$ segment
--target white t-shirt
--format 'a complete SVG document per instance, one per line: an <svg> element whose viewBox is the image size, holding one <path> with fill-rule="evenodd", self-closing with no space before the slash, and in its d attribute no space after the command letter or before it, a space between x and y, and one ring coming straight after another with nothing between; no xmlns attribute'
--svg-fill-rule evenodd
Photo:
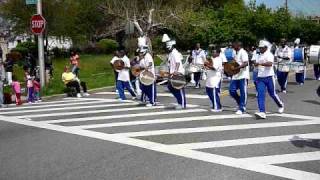
<svg viewBox="0 0 320 180"><path fill-rule="evenodd" d="M192 51L193 63L197 65L203 65L205 60L206 60L206 55L204 50L200 49L198 50L194 50Z"/></svg>
<svg viewBox="0 0 320 180"><path fill-rule="evenodd" d="M278 61L280 62L285 59L282 58L289 58L288 62L289 61L292 61L293 58L292 57L293 53L291 52L293 52L291 48L287 46L286 45L283 49L282 47L277 48L276 52L275 53L276 56Z"/></svg>
<svg viewBox="0 0 320 180"><path fill-rule="evenodd" d="M250 63L249 62L248 53L242 48L237 52L236 52L235 56L235 60L240 66L246 62ZM240 72L237 74L233 75L232 79L235 80L246 79L250 79L249 67L249 63L248 66L245 67L240 69Z"/></svg>
<svg viewBox="0 0 320 180"><path fill-rule="evenodd" d="M213 66L212 67L216 70L207 70L207 76L206 83L206 87L213 88L218 88L220 86L220 82L222 77L223 64L222 66L223 60L223 59L220 55L219 57L213 58L211 58L213 62Z"/></svg>
<svg viewBox="0 0 320 180"><path fill-rule="evenodd" d="M273 65L269 67L264 66L260 66L260 64L257 69L258 69L258 77L266 77L273 76L275 75ZM274 60L274 56L270 51L266 51L266 52L257 56L257 63L261 63L272 62L273 64Z"/></svg>
<svg viewBox="0 0 320 180"><path fill-rule="evenodd" d="M183 57L182 54L175 49L173 49L171 53L170 53L168 57L169 67L169 73L171 74L175 72L176 70L176 64L178 63L179 65L178 72L182 74L186 73L185 72L182 62Z"/></svg>
<svg viewBox="0 0 320 180"><path fill-rule="evenodd" d="M154 74L155 74L154 62L152 56L148 53L146 53L143 59L140 60L140 64L139 62L140 67L146 68L146 69ZM150 63L152 64L151 67L149 67Z"/></svg>
<svg viewBox="0 0 320 180"><path fill-rule="evenodd" d="M130 66L130 61L128 57L126 56L125 56L121 58L117 57L112 58L111 62L109 63L114 64L115 61L119 59L121 59L123 61L126 68L125 68L119 71L120 70L117 70L118 74L118 79L116 80L125 81L130 81L129 69L126 69L131 67Z"/></svg>

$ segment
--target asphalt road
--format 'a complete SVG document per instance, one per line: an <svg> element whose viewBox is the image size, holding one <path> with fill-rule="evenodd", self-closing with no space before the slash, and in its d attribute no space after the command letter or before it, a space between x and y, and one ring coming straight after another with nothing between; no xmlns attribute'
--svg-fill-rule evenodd
<svg viewBox="0 0 320 180"><path fill-rule="evenodd" d="M257 108L254 88L250 88L247 108L249 113L241 116L234 115L235 103L226 92L222 93L222 101L225 111L221 113L213 113L209 111L209 101L205 94L204 89L187 88L189 106L187 110L176 110L168 109L167 105L175 101L162 87L157 88L160 92L158 100L161 104L155 107L148 108L137 105L137 101L118 102L113 92L109 91L104 91L92 94L89 98L74 99L66 98L57 98L34 105L25 105L18 108L14 106L0 110L0 180L210 180L270 180L291 179L320 180L320 98L315 94L315 90L320 83L314 80L308 79L304 86L297 86L291 76L287 94L279 94L285 104L285 114L278 114L275 103L268 98L267 104L268 116L267 120L256 120L253 115ZM224 90L229 85L225 81ZM312 77L311 72L307 77Z"/></svg>

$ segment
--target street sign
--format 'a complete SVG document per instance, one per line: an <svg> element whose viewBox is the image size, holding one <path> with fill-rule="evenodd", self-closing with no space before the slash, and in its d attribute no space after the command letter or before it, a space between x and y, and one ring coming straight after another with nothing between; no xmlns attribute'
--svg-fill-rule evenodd
<svg viewBox="0 0 320 180"><path fill-rule="evenodd" d="M33 5L37 4L37 0L26 0L26 5Z"/></svg>
<svg viewBox="0 0 320 180"><path fill-rule="evenodd" d="M46 21L43 16L39 15L41 14L35 14L37 15L33 15L31 19L31 29L32 33L36 35L40 35L44 30L45 29Z"/></svg>

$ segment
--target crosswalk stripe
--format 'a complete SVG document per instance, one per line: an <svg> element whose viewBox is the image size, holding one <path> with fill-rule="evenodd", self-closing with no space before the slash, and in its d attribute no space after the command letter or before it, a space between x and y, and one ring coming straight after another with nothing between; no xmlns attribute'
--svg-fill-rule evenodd
<svg viewBox="0 0 320 180"><path fill-rule="evenodd" d="M34 105L26 106L21 106L15 107L5 108L0 112L4 112L8 111L11 112L13 110L29 109L42 108L47 108L58 107L62 107L76 105L84 105L95 104L102 103L117 102L117 100L107 100L103 101L84 101L68 103L64 103L60 104L61 103L45 105L40 104L39 106L32 106Z"/></svg>
<svg viewBox="0 0 320 180"><path fill-rule="evenodd" d="M62 116L75 115L88 114L99 113L116 112L134 111L139 110L147 110L158 109L162 109L166 107L164 106L154 106L152 107L141 107L123 108L112 109L100 110L83 111L79 112L65 112L53 113L37 114L33 114L20 116L16 116L16 117L21 118L30 118L45 117ZM122 104L115 104L118 106L126 106L129 104L124 103Z"/></svg>
<svg viewBox="0 0 320 180"><path fill-rule="evenodd" d="M193 143L177 144L169 145L169 146L177 148L194 149L200 149L219 148L223 147L240 146L244 145L263 144L268 143L283 142L299 140L316 139L320 139L320 133L310 133L306 134L295 134L279 136L270 136L266 137L250 138L239 139L229 140L216 141L206 142ZM300 139L295 139L298 138Z"/></svg>
<svg viewBox="0 0 320 180"><path fill-rule="evenodd" d="M207 95L191 94L186 94L186 98L201 99L208 99L208 96ZM100 93L96 93L94 94L101 95L117 95L117 93L115 92L98 92ZM172 97L174 96L170 93L157 93L157 96L168 97ZM126 92L125 94L129 95L130 94Z"/></svg>
<svg viewBox="0 0 320 180"><path fill-rule="evenodd" d="M320 151L315 151L317 152L306 152L300 153L286 154L278 155L262 156L258 157L240 158L240 159L245 161L258 163L269 164L278 164L291 163L298 162L313 161L320 160Z"/></svg>
<svg viewBox="0 0 320 180"><path fill-rule="evenodd" d="M61 132L92 138L108 141L124 144L164 153L206 162L247 170L271 175L290 179L303 180L320 180L320 174L313 173L282 167L277 166L245 161L243 160L230 157L213 154L192 150L176 148L171 148L166 145L161 144L143 140L131 138L120 136L113 134L109 134L98 132L67 127L40 122L30 121L22 119L18 119L14 117L8 117L0 116L0 120L13 123L40 128Z"/></svg>
<svg viewBox="0 0 320 180"><path fill-rule="evenodd" d="M96 108L109 107L126 106L132 105L136 105L139 103L122 103L120 104L108 104L96 105L88 106L88 104L84 104L86 105L84 106L68 107L68 105L64 105L67 107L53 108L49 108L45 109L44 110L42 106L41 109L24 110L20 111L2 112L0 112L1 115L15 114L20 113L18 114L23 113L40 112L44 112L48 111L53 112L51 111L66 110L76 110L87 109Z"/></svg>
<svg viewBox="0 0 320 180"><path fill-rule="evenodd" d="M45 101L34 104L31 105L32 106L49 104L53 104L64 103L73 102L71 103L76 102L85 102L89 100L83 99L79 99L81 98L77 99L73 98L74 99L70 99L55 101ZM22 106L15 107L17 106L13 104L8 107L13 108L18 108ZM29 105L25 105L28 106L29 106Z"/></svg>
<svg viewBox="0 0 320 180"><path fill-rule="evenodd" d="M120 122L114 123L100 124L96 124L77 126L72 126L76 128L86 129L101 128L108 127L112 127L131 126L137 125L156 124L164 123L177 122L197 121L217 120L219 119L223 119L238 118L252 117L252 116L248 114L244 114L244 115L221 115L201 116L186 117L178 118L159 119L147 120L138 121Z"/></svg>
<svg viewBox="0 0 320 180"><path fill-rule="evenodd" d="M223 126L212 126L206 127L190 128L172 129L160 130L146 131L134 132L118 133L118 135L130 137L149 136L159 135L180 134L207 132L227 131L234 130L254 129L261 128L279 127L296 126L312 125L316 124L320 124L320 120L305 120L303 121L283 122L264 123L254 124L231 125Z"/></svg>
<svg viewBox="0 0 320 180"><path fill-rule="evenodd" d="M183 114L199 112L205 112L208 110L202 109L187 109L185 110L173 110L157 112L152 112L133 114L124 114L120 115L102 116L91 117L79 118L62 119L56 120L52 120L42 121L40 122L49 123L56 123L75 122L88 121L107 120L112 119L131 118L147 116L169 115L176 114Z"/></svg>

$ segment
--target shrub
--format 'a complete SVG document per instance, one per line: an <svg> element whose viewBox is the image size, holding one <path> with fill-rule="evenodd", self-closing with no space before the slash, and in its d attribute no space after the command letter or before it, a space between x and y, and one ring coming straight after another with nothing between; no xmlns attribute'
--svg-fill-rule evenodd
<svg viewBox="0 0 320 180"><path fill-rule="evenodd" d="M107 53L108 54L113 52L117 49L118 45L118 44L115 40L109 39L103 39L96 43L97 48L99 48L103 53Z"/></svg>

